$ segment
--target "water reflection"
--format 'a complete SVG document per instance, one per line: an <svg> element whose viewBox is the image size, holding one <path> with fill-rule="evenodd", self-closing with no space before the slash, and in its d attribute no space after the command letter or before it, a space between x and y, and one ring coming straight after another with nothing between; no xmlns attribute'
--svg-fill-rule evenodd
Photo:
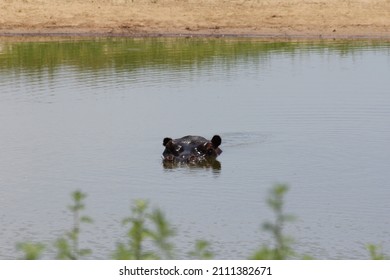
<svg viewBox="0 0 390 280"><path fill-rule="evenodd" d="M14 70L30 72L36 75L41 72L53 73L62 67L66 66L80 72L91 71L99 71L105 69L115 69L119 72L123 71L130 72L141 69L158 67L163 70L167 68L180 70L189 66L203 67L223 58L224 63L232 63L239 59L244 59L249 62L276 53L300 54L303 49L314 50L319 53L324 53L330 50L344 56L364 48L371 49L387 48L390 43L382 41L325 41L301 42L269 41L241 39L228 39L194 38L189 39L175 38L124 38L69 40L53 41L9 42L0 37L0 70L5 72Z"/></svg>
<svg viewBox="0 0 390 280"><path fill-rule="evenodd" d="M205 170L209 169L213 170L213 172L217 174L220 173L222 166L221 167L221 162L216 159L207 159L200 161L196 162L192 162L188 163L172 161L163 161L163 165L164 169L188 168L196 170L206 169Z"/></svg>

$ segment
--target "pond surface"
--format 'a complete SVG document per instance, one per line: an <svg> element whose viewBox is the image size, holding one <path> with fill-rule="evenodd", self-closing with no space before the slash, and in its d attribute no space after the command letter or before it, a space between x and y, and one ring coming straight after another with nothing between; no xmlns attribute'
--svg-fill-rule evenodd
<svg viewBox="0 0 390 280"><path fill-rule="evenodd" d="M20 257L14 245L25 240L50 244L72 225L72 221L67 206L71 204L70 193L78 189L87 193L86 212L95 222L82 228L82 245L93 250L92 259L109 259L117 242L122 240L126 230L121 224L122 219L128 216L134 199L147 199L153 207L160 207L178 231L174 242L177 249L177 258L186 258L196 239L208 239L217 259L246 259L261 245L271 240L269 234L261 229L261 224L274 218L265 200L274 183L286 183L290 186L286 198L285 211L296 216L296 220L285 228L285 233L295 239L294 250L321 259L369 259L365 244L380 244L385 252L390 253L390 44L385 42L334 41L302 42L270 42L252 39L58 39L37 39L33 42L13 42L8 39L0 39L0 259L12 259ZM161 161L163 137L176 138L190 134L211 138L215 133L222 136L221 168L164 168ZM55 253L48 251L44 258L53 258Z"/></svg>

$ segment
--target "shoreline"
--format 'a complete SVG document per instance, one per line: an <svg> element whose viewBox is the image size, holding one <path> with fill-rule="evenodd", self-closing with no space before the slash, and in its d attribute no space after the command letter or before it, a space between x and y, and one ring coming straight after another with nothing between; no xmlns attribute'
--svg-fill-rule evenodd
<svg viewBox="0 0 390 280"><path fill-rule="evenodd" d="M374 35L370 34L350 35L335 35L309 34L311 35L303 34L277 34L241 33L167 33L161 32L157 33L141 32L133 33L109 32L101 31L95 32L80 30L73 30L64 32L60 31L56 32L50 31L40 30L38 31L32 31L0 32L0 39L9 38L36 38L41 37L64 38L68 37L77 38L233 38L240 38L272 40L328 40L377 40L390 41L390 34L386 34Z"/></svg>

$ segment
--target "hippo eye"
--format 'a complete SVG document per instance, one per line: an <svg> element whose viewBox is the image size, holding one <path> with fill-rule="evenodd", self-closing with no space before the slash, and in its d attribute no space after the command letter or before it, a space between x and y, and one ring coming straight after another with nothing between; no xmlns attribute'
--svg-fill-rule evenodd
<svg viewBox="0 0 390 280"><path fill-rule="evenodd" d="M210 148L210 149L207 150L207 154L209 155L213 155L214 154L214 150Z"/></svg>

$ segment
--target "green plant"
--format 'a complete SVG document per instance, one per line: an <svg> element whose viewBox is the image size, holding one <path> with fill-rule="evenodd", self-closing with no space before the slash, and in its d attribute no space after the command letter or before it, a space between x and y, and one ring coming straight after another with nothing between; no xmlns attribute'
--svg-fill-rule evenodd
<svg viewBox="0 0 390 280"><path fill-rule="evenodd" d="M144 200L136 200L131 210L131 215L123 220L123 225L130 225L126 235L127 239L125 243L118 243L113 255L114 259L174 259L175 257L173 244L170 239L175 236L175 232L160 209L150 210L148 202ZM310 257L297 255L292 248L293 240L284 234L283 230L286 222L292 221L295 217L284 213L284 197L288 190L287 185L281 184L275 186L271 189L267 199L267 204L276 216L273 222L268 221L264 223L262 227L265 232L269 232L274 240L272 245L263 245L249 258L254 259L274 259L278 260L295 258L310 259ZM57 239L54 245L57 250L56 259L79 259L92 253L91 249L80 249L80 239L81 225L84 223L91 223L93 219L81 213L85 209L84 200L87 196L79 190L72 193L73 205L68 207L73 216L73 224L71 229L65 233L62 237ZM23 259L30 260L40 259L47 246L41 243L24 242L17 244L17 249L23 253ZM197 240L193 250L188 253L188 256L193 259L212 259L214 255L210 248L209 242L202 240ZM370 244L366 246L372 260L383 260L388 258L377 245Z"/></svg>
<svg viewBox="0 0 390 280"><path fill-rule="evenodd" d="M118 243L114 256L115 259L134 259L138 260L143 259L150 259L173 258L173 244L168 240L176 234L169 224L161 210L157 209L151 212L149 211L147 202L143 200L136 200L135 205L132 209L132 215L122 221L124 225L130 225L127 235L128 238L127 243ZM145 242L150 241L158 249L154 251L145 249ZM160 254L156 253L160 250Z"/></svg>
<svg viewBox="0 0 390 280"><path fill-rule="evenodd" d="M374 260L384 260L389 258L383 253L381 248L379 246L372 244L368 244L367 246L367 250L369 251L371 259Z"/></svg>
<svg viewBox="0 0 390 280"><path fill-rule="evenodd" d="M57 259L72 259L74 260L87 255L91 254L92 251L89 249L81 249L79 244L80 242L80 228L82 223L92 223L92 219L89 217L81 214L81 211L85 209L84 200L86 198L86 194L85 194L80 191L76 191L72 193L73 203L69 208L73 215L73 225L70 231L66 232L63 237L59 238L55 243L55 247L58 249L57 255Z"/></svg>
<svg viewBox="0 0 390 280"><path fill-rule="evenodd" d="M210 243L204 240L197 240L195 243L195 247L193 251L189 252L189 256L194 259L198 259L202 260L213 259L214 255L210 249Z"/></svg>
<svg viewBox="0 0 390 280"><path fill-rule="evenodd" d="M18 243L17 245L17 249L23 252L24 255L23 259L28 260L35 260L40 259L43 251L45 249L45 245L44 245L40 243L36 243L25 242L21 243Z"/></svg>
<svg viewBox="0 0 390 280"><path fill-rule="evenodd" d="M289 236L284 235L283 230L285 223L294 220L293 216L284 213L283 209L284 203L284 197L288 189L287 185L280 184L272 188L268 198L267 203L275 215L275 222L264 222L263 227L264 231L270 232L274 240L274 246L264 245L252 255L251 259L274 259L278 260L287 259L295 255L295 253L291 246L292 240Z"/></svg>
<svg viewBox="0 0 390 280"><path fill-rule="evenodd" d="M157 247L161 252L162 256L168 259L174 259L174 254L173 250L174 248L173 244L168 240L175 235L175 232L166 219L164 213L160 209L156 209L150 214L150 219L153 223L155 227L155 230L149 233L151 238Z"/></svg>

